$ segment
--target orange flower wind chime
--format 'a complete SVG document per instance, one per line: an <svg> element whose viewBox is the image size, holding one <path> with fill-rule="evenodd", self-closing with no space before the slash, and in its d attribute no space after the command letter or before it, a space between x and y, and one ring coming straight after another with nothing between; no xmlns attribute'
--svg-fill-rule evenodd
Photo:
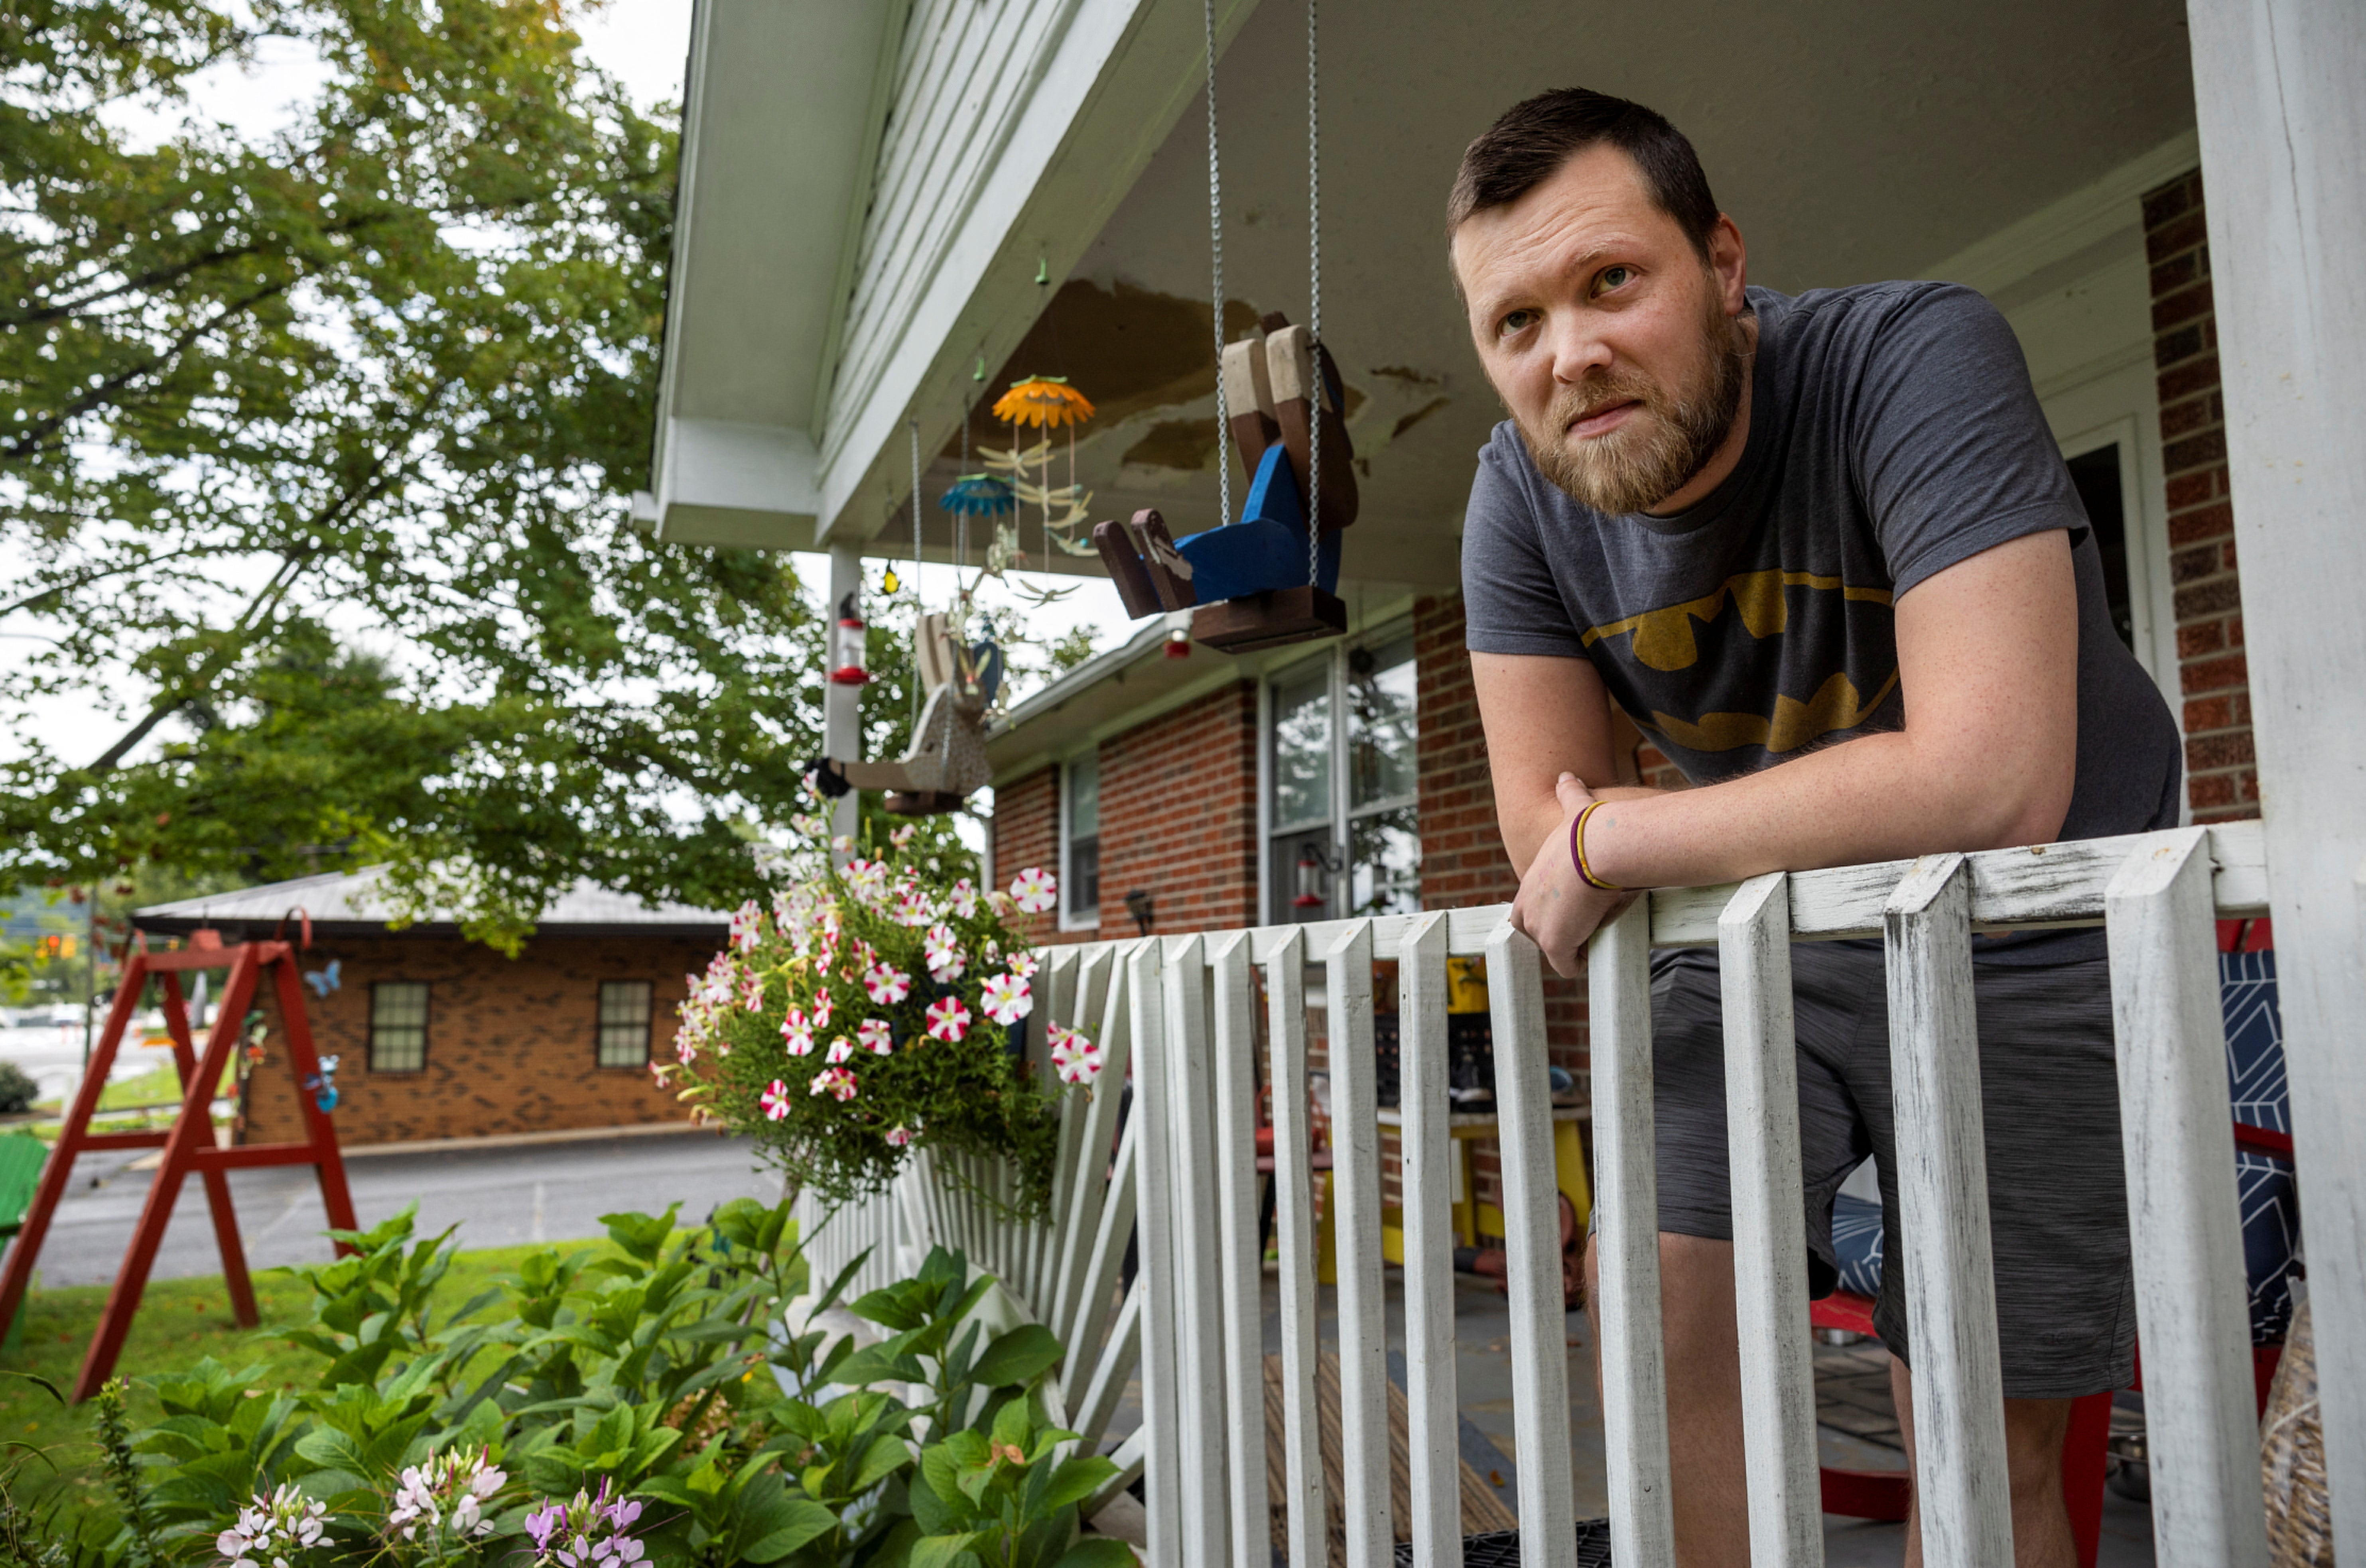
<svg viewBox="0 0 2366 1568"><path fill-rule="evenodd" d="M1017 382L992 406L992 414L1013 428L1012 444L1007 451L986 450L983 455L988 471L1008 477L1020 502L1041 509L1046 563L1053 548L1072 555L1096 554L1096 548L1085 535L1092 494L1078 484L1076 475L1076 428L1094 416L1093 403L1063 378L1036 375ZM1027 565L1015 516L1008 524L997 521L986 564L988 573L998 576L1008 567ZM1067 484L1053 487L1050 473L1053 431L1065 429L1068 434ZM1039 429L1042 435L1032 446L1020 447L1020 430Z"/></svg>

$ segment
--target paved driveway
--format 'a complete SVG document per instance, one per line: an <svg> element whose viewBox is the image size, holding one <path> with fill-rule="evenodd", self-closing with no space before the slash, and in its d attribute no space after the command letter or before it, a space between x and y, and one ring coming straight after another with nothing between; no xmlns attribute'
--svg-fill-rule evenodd
<svg viewBox="0 0 2366 1568"><path fill-rule="evenodd" d="M365 1228L416 1200L421 1227L429 1234L456 1222L462 1245L476 1248L599 1237L599 1215L622 1210L658 1212L680 1199L683 1218L695 1221L721 1202L742 1195L775 1202L783 1190L779 1172L757 1168L743 1143L709 1135L685 1134L603 1138L501 1148L364 1155L345 1162L356 1214ZM118 1268L148 1193L153 1172L129 1169L136 1152L84 1155L43 1247L38 1272L45 1287L109 1282ZM331 1257L321 1233L328 1224L310 1167L233 1171L230 1178L249 1265L255 1270ZM220 1263L198 1182L186 1182L152 1278L218 1274Z"/></svg>

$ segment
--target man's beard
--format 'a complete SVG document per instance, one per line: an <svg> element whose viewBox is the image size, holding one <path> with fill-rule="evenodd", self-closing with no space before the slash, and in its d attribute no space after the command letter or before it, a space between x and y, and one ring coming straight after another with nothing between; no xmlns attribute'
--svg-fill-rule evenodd
<svg viewBox="0 0 2366 1568"><path fill-rule="evenodd" d="M1673 495L1701 472L1728 436L1739 409L1750 362L1734 323L1713 295L1702 329L1703 364L1692 385L1673 394L1657 381L1636 371L1616 371L1557 391L1544 432L1530 429L1525 420L1515 421L1536 465L1551 483L1584 505L1611 515L1640 511ZM1630 400L1641 405L1624 425L1604 435L1581 440L1565 434L1572 421Z"/></svg>

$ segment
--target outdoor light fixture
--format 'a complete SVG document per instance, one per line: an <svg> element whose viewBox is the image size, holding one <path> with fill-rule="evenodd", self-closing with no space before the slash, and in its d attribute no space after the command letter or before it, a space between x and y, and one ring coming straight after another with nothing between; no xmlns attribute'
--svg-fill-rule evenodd
<svg viewBox="0 0 2366 1568"><path fill-rule="evenodd" d="M1146 936L1151 932L1154 917L1154 906L1152 895L1146 889L1136 889L1126 893L1123 901L1128 913L1136 922L1140 935Z"/></svg>
<svg viewBox="0 0 2366 1568"><path fill-rule="evenodd" d="M833 636L837 645L834 665L827 678L833 684L846 686L867 685L871 678L863 666L865 624L857 610L855 591L850 590L841 599Z"/></svg>
<svg viewBox="0 0 2366 1568"><path fill-rule="evenodd" d="M1296 896L1292 900L1293 907L1299 909L1321 908L1329 902L1328 878L1339 870L1335 852L1313 840L1308 840L1302 845L1295 868Z"/></svg>

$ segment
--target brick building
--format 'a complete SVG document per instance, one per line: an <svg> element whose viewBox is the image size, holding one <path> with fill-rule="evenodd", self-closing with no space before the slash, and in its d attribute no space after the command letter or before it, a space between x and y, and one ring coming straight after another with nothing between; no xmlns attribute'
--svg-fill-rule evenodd
<svg viewBox="0 0 2366 1568"><path fill-rule="evenodd" d="M672 1093L654 1086L647 1066L685 991L685 975L701 969L727 935L727 915L680 905L654 905L585 883L556 902L515 960L463 937L452 922L433 920L389 931L375 868L276 884L143 909L133 915L134 927L154 938L215 928L226 943L299 930L297 910L311 915L311 946L299 956L308 981L305 1001L318 1052L337 1057L335 1124L342 1142L353 1145L644 1125L684 1119ZM294 1089L284 1070L261 1071L241 1087L239 1140L266 1142L299 1137ZM280 1036L276 1004L266 1000L267 1043Z"/></svg>

